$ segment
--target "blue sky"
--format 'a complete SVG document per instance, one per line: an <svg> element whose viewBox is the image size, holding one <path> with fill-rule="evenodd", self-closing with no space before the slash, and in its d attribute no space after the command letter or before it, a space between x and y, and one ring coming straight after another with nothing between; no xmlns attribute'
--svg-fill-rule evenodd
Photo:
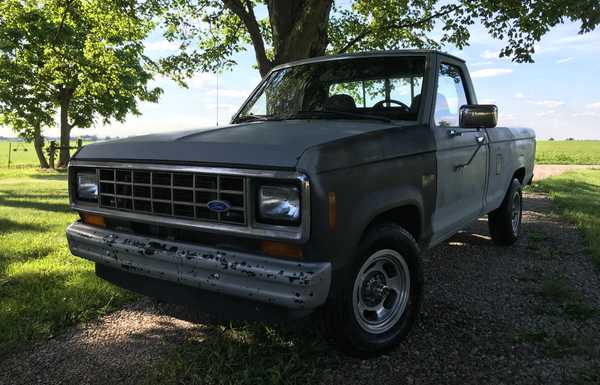
<svg viewBox="0 0 600 385"><path fill-rule="evenodd" d="M498 57L498 52L503 46L502 42L490 38L484 30L476 26L472 30L471 45L461 51L448 45L444 50L465 59L474 81L479 103L493 103L499 106L501 125L535 128L539 139L554 138L600 139L600 30L584 35L577 35L578 25L570 23L557 27L545 36L537 47L534 64L518 64ZM142 103L140 107L143 116L130 116L126 122L107 125L99 124L92 129L74 130L74 135L89 133L101 136L124 136L214 126L217 121L217 112L219 124L225 124L260 80L259 73L252 67L255 63L253 49L249 46L247 52L236 56L237 66L232 70L219 75L198 72L189 82L189 88L185 89L166 79L158 78L153 82L165 90L158 104ZM159 33L154 33L146 43L146 50L149 55L156 57L172 52L173 45L165 41ZM11 131L0 126L0 135L9 136ZM58 135L58 129L46 129L46 135ZM217 84L219 89L219 107L217 111Z"/></svg>

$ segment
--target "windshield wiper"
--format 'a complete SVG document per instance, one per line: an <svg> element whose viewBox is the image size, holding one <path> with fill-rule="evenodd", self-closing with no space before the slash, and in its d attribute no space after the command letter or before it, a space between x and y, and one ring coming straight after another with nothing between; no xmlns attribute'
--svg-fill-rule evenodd
<svg viewBox="0 0 600 385"><path fill-rule="evenodd" d="M238 123L254 121L269 121L280 120L282 119L274 115L245 115L243 116L238 117L232 122L234 123Z"/></svg>
<svg viewBox="0 0 600 385"><path fill-rule="evenodd" d="M387 122L391 122L391 119L382 116L342 111L299 111L284 118L288 119L315 118L325 118L323 119L332 118L349 118L360 119L377 120Z"/></svg>

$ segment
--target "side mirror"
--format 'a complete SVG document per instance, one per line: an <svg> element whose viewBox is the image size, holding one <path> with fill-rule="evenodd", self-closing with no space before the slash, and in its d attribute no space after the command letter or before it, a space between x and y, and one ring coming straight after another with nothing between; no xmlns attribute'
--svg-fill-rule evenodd
<svg viewBox="0 0 600 385"><path fill-rule="evenodd" d="M498 109L496 105L464 105L460 107L459 120L460 127L467 128L493 128L497 126L498 114Z"/></svg>

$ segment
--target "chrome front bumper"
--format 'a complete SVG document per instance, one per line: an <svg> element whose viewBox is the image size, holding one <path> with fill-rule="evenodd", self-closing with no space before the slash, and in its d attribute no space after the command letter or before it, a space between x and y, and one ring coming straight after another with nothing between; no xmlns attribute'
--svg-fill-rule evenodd
<svg viewBox="0 0 600 385"><path fill-rule="evenodd" d="M140 236L103 229L76 222L68 227L67 236L71 252L75 255L108 266L132 273L166 280L205 290L281 306L291 309L312 309L324 303L327 298L331 281L331 266L330 262L314 263L294 262L239 252L220 250L215 248Z"/></svg>

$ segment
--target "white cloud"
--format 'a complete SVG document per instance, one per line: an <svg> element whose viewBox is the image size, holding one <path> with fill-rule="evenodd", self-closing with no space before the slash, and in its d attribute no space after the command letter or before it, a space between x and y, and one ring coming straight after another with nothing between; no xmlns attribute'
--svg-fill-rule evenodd
<svg viewBox="0 0 600 385"><path fill-rule="evenodd" d="M169 51L173 51L177 50L179 47L178 43L168 41L164 39L152 42L145 42L144 44L146 53L147 52L154 52Z"/></svg>
<svg viewBox="0 0 600 385"><path fill-rule="evenodd" d="M218 105L214 103L210 103L205 105L206 108L209 109L213 110L218 108L219 110L234 109L238 108L240 106L233 104L223 103L219 103Z"/></svg>
<svg viewBox="0 0 600 385"><path fill-rule="evenodd" d="M522 99L526 96L521 92L518 92L513 96L517 99Z"/></svg>
<svg viewBox="0 0 600 385"><path fill-rule="evenodd" d="M595 117L600 117L600 111L588 111L584 112L580 112L574 113L570 116L575 117L592 117L597 118Z"/></svg>
<svg viewBox="0 0 600 385"><path fill-rule="evenodd" d="M556 61L556 64L563 64L574 60L574 57L566 57L568 58L563 58Z"/></svg>
<svg viewBox="0 0 600 385"><path fill-rule="evenodd" d="M487 59L499 59L500 51L492 51L488 49L486 49L481 55L482 58Z"/></svg>
<svg viewBox="0 0 600 385"><path fill-rule="evenodd" d="M565 104L565 102L556 100L544 100L540 101L530 101L530 103L542 106L546 108L553 109L555 109Z"/></svg>
<svg viewBox="0 0 600 385"><path fill-rule="evenodd" d="M250 89L219 89L218 92L219 96L229 97L240 98L245 98L250 95L250 94L252 90ZM210 90L208 93L211 95L216 95L217 93L217 88Z"/></svg>
<svg viewBox="0 0 600 385"><path fill-rule="evenodd" d="M488 99L483 99L479 101L482 104L496 104L496 100L495 99L487 98Z"/></svg>
<svg viewBox="0 0 600 385"><path fill-rule="evenodd" d="M517 121L516 117L512 114L508 114L500 112L499 115L498 120L499 126L510 126L517 122Z"/></svg>
<svg viewBox="0 0 600 385"><path fill-rule="evenodd" d="M571 36L564 37L557 40L558 43L567 44L584 42L593 41L597 39L594 35L587 33L589 34L579 34Z"/></svg>
<svg viewBox="0 0 600 385"><path fill-rule="evenodd" d="M491 61L480 61L482 62L477 62L469 63L469 66L478 66L491 65L494 63Z"/></svg>
<svg viewBox="0 0 600 385"><path fill-rule="evenodd" d="M513 73L513 69L503 68L485 68L487 69L483 69L475 71L471 73L471 77L475 79L484 78L494 77L506 75Z"/></svg>
<svg viewBox="0 0 600 385"><path fill-rule="evenodd" d="M196 73L188 80L186 82L190 88L194 89L205 90L210 88L211 89L215 87L217 82L216 75L209 73Z"/></svg>
<svg viewBox="0 0 600 385"><path fill-rule="evenodd" d="M219 116L220 120L224 118L228 119L227 120L239 109L240 105L233 104L219 103L218 105L216 104L206 104L205 106L207 110L212 111L218 111Z"/></svg>
<svg viewBox="0 0 600 385"><path fill-rule="evenodd" d="M534 46L536 53L540 54L554 52L564 52L565 50L592 53L598 52L600 45L598 43L600 34L592 32L580 35L573 31L569 31L568 34L562 34L562 37L557 37L561 35L554 34L553 38L545 38L541 43Z"/></svg>
<svg viewBox="0 0 600 385"><path fill-rule="evenodd" d="M540 112L535 115L541 117L555 114L558 111L554 110L547 110L549 111Z"/></svg>
<svg viewBox="0 0 600 385"><path fill-rule="evenodd" d="M599 109L600 111L600 102L596 102L586 105L586 108L593 109Z"/></svg>

